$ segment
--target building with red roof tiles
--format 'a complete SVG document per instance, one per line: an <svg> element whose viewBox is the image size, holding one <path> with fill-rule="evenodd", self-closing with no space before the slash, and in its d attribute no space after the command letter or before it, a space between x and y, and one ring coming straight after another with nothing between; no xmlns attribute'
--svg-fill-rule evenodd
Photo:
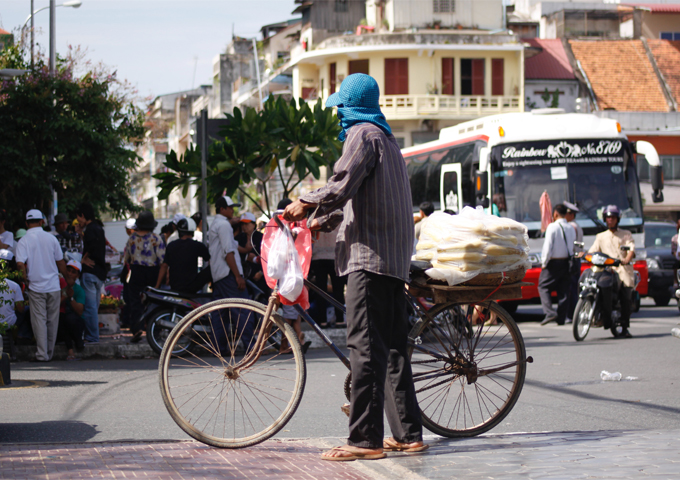
<svg viewBox="0 0 680 480"><path fill-rule="evenodd" d="M566 51L561 39L544 39L531 38L522 40L529 45L526 53L525 68L525 82L526 110L549 107L562 108L567 112L576 112L576 102L579 92L579 83L575 76Z"/></svg>
<svg viewBox="0 0 680 480"><path fill-rule="evenodd" d="M612 40L592 41L570 40L569 44L576 60L580 62L584 73L591 86L599 110L662 112L669 112L669 106L662 87L641 40Z"/></svg>
<svg viewBox="0 0 680 480"><path fill-rule="evenodd" d="M647 43L655 61L663 81L675 103L675 109L677 110L680 103L680 41L672 41L653 39L649 39Z"/></svg>

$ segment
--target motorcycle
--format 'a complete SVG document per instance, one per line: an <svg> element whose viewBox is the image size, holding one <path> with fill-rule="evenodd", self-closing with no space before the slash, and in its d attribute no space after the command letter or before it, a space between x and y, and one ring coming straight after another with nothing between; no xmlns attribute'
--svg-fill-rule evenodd
<svg viewBox="0 0 680 480"><path fill-rule="evenodd" d="M188 314L195 309L212 300L212 293L203 293L189 294L147 287L143 301L145 308L143 317L146 324L146 334L147 342L154 351L160 355L166 340L174 327ZM198 344L195 338L188 337L177 343L177 345L173 355L182 356L192 351ZM266 294L250 280L246 280L247 286L253 300L266 304L267 300ZM195 324L194 329L198 338L209 338L205 335L211 332L210 320L206 318L205 322ZM270 343L278 348L276 333L270 339Z"/></svg>
<svg viewBox="0 0 680 480"><path fill-rule="evenodd" d="M622 261L610 257L602 252L585 254L585 260L592 264L591 268L584 271L579 281L579 299L574 310L573 321L573 334L576 341L584 341L591 327L598 326L604 320L600 318L603 313L601 305L602 300L601 289L595 274L607 271L612 271L611 269L620 265ZM619 296L613 292L612 296L611 333L617 338L623 335L623 326L621 320L621 308ZM640 275L635 271L635 288L640 283ZM622 247L622 250L627 251L629 247Z"/></svg>
<svg viewBox="0 0 680 480"><path fill-rule="evenodd" d="M159 356L167 338L172 330L187 314L211 300L212 294L206 293L189 294L147 287L143 300L145 311L143 317L146 324L146 337L149 345ZM192 342L187 338L185 342L179 344L173 354L178 355L184 355L192 349Z"/></svg>

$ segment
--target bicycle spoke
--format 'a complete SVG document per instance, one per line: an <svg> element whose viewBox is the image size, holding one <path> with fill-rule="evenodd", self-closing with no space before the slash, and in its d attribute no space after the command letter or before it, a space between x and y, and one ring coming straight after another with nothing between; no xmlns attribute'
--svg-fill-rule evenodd
<svg viewBox="0 0 680 480"><path fill-rule="evenodd" d="M161 360L161 392L166 405L180 427L196 439L220 447L235 447L255 444L275 434L290 418L299 404L305 381L304 360L297 337L291 327L275 317L264 319L265 306L242 300L222 300L210 303L185 317L167 339ZM276 336L286 338L295 349L292 356L272 355L252 351L252 355L237 356L236 352L243 344L247 353L260 343L264 350ZM172 354L170 349L175 350L188 344L192 345L181 356ZM246 343L246 330L254 327L253 334ZM220 327L224 330L224 339L219 331ZM191 335L191 341L187 342L187 334Z"/></svg>

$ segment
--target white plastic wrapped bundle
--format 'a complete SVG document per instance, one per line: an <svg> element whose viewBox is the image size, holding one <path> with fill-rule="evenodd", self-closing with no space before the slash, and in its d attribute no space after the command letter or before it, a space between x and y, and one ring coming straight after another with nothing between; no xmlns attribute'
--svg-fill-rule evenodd
<svg viewBox="0 0 680 480"><path fill-rule="evenodd" d="M430 261L434 267L426 271L427 275L434 279L446 281L450 286L468 281L480 274L506 272L522 267L526 268L530 267L527 257L529 251L527 229L520 223L510 219L488 215L481 211L466 206L460 214L454 216L439 212L432 214L421 232L414 259Z"/></svg>

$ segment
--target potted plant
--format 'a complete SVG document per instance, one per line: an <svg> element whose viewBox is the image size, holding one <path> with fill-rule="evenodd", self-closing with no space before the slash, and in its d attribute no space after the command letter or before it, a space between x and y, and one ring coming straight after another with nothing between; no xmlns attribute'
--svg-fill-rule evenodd
<svg viewBox="0 0 680 480"><path fill-rule="evenodd" d="M110 295L102 295L98 312L101 313L118 313L119 308L123 305L124 301Z"/></svg>

